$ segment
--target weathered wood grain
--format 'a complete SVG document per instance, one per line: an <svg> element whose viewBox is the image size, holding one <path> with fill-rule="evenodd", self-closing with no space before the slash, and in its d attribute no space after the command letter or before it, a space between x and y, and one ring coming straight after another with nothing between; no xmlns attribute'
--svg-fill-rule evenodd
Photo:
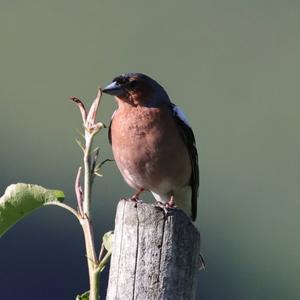
<svg viewBox="0 0 300 300"><path fill-rule="evenodd" d="M195 298L196 282L197 284L200 247L200 234L187 216L181 210L173 209L167 217L162 210L146 203L135 203L131 201L121 200L117 209L115 224L115 232L113 250L111 261L108 290L106 300L191 300Z"/></svg>

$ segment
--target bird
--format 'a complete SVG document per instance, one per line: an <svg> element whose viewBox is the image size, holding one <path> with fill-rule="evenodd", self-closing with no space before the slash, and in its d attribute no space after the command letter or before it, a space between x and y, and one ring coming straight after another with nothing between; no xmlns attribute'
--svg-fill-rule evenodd
<svg viewBox="0 0 300 300"><path fill-rule="evenodd" d="M115 97L118 106L112 116L108 132L108 137L117 166L126 183L135 190L135 194L130 198L138 202L141 192L150 191L156 200L157 205L166 209L176 207L183 210L194 222L197 215L197 201L199 185L199 177L198 154L193 131L183 111L171 101L166 91L157 81L142 73L125 73L116 77L101 92Z"/></svg>

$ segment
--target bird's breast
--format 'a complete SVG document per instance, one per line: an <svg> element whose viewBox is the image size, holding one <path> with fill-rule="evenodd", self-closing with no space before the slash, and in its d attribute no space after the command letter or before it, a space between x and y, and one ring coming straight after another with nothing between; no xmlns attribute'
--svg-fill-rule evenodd
<svg viewBox="0 0 300 300"><path fill-rule="evenodd" d="M139 107L140 106L127 109L118 109L114 116L111 129L112 143L113 153L117 164L124 178L129 185L137 189L142 188L152 190L159 189L162 185L164 190L170 190L174 186L181 186L187 184L190 178L191 170L190 161L187 150L181 138L171 113L167 108L159 108Z"/></svg>

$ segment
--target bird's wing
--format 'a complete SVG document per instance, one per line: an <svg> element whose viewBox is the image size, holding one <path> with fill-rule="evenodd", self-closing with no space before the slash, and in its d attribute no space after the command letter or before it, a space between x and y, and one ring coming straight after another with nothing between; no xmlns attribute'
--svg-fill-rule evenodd
<svg viewBox="0 0 300 300"><path fill-rule="evenodd" d="M112 145L111 129L111 128L114 116L117 110L116 109L112 115L110 122L108 131L108 135L109 143Z"/></svg>
<svg viewBox="0 0 300 300"><path fill-rule="evenodd" d="M189 156L191 161L192 171L190 182L192 190L192 219L195 220L197 213L197 200L199 185L199 175L198 156L195 139L194 134L188 122L186 117L183 112L177 105L171 104L173 115L181 136L188 150Z"/></svg>

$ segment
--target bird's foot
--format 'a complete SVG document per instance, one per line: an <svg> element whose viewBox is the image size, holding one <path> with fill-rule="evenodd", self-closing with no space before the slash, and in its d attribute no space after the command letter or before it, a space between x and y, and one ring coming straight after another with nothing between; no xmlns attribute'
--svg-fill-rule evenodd
<svg viewBox="0 0 300 300"><path fill-rule="evenodd" d="M173 195L169 198L171 199L165 204L167 208L174 208L175 206L174 196Z"/></svg>
<svg viewBox="0 0 300 300"><path fill-rule="evenodd" d="M141 203L144 201L140 199L137 197L133 196L131 197L127 197L121 198L121 200L130 201L137 203Z"/></svg>
<svg viewBox="0 0 300 300"><path fill-rule="evenodd" d="M165 204L161 202L157 201L156 202L156 203L152 205L155 207L163 210L165 216L167 216L168 212L168 209L167 209Z"/></svg>
<svg viewBox="0 0 300 300"><path fill-rule="evenodd" d="M142 203L143 201L138 197L134 195L132 197L128 198L128 200L138 203Z"/></svg>
<svg viewBox="0 0 300 300"><path fill-rule="evenodd" d="M136 193L132 196L128 198L122 198L122 200L135 202L136 204L138 203L142 203L143 201L139 198L140 194L145 190L143 188L141 189Z"/></svg>
<svg viewBox="0 0 300 300"><path fill-rule="evenodd" d="M170 213L170 210L174 208L176 208L175 205L176 204L171 205L167 202L168 203L159 202L161 201L156 201L156 203L152 205L155 207L162 209L165 215L166 218Z"/></svg>
<svg viewBox="0 0 300 300"><path fill-rule="evenodd" d="M130 199L132 201L137 202L141 202L143 201L139 199L140 194L144 191L144 188L142 188L134 194Z"/></svg>

